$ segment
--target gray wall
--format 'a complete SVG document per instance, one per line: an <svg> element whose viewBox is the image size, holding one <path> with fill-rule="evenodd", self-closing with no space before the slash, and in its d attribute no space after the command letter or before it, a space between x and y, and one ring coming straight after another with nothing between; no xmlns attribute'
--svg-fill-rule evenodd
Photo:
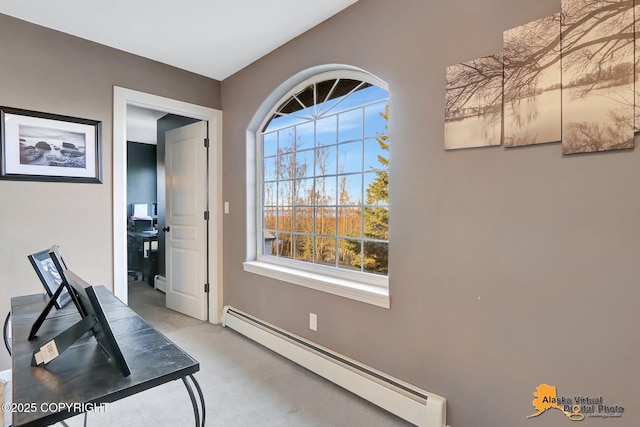
<svg viewBox="0 0 640 427"><path fill-rule="evenodd" d="M0 105L97 120L102 121L102 153L104 184L94 184L0 181L0 302L0 313L6 313L10 306L10 297L43 291L42 287L27 259L28 254L47 248L56 243L62 247L70 267L87 280L113 289L113 208L112 143L113 89L114 85L214 108L220 108L220 82L28 23L0 14ZM6 352L0 351L0 370L10 366Z"/></svg>
<svg viewBox="0 0 640 427"><path fill-rule="evenodd" d="M152 215L152 204L157 202L157 186L156 159L157 145L147 144L127 141L127 197L128 213L132 215L132 209L131 205L134 203L142 203L147 204L149 215Z"/></svg>
<svg viewBox="0 0 640 427"><path fill-rule="evenodd" d="M485 0L481 1L361 0L352 7L222 82L224 121L224 199L231 202L231 214L225 216L224 266L225 302L353 358L448 398L448 423L454 427L547 426L574 425L557 410L531 420L533 393L540 383L556 385L560 395L603 396L604 402L626 407L620 420L584 420L585 425L637 426L640 348L637 330L640 314L636 306L640 293L640 203L637 198L640 169L640 150L563 157L559 143L506 151L503 147L445 152L443 146L445 67L501 51L502 31L560 11L560 0ZM243 272L242 263L246 258L245 132L249 122L261 103L279 84L301 70L324 63L341 63L360 67L387 81L390 88L391 175L390 272L391 309L387 310ZM308 312L318 313L318 332L308 330Z"/></svg>

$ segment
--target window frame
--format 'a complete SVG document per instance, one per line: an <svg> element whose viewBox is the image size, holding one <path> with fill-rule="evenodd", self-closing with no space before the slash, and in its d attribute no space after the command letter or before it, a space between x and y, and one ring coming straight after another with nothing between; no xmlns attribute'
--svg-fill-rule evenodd
<svg viewBox="0 0 640 427"><path fill-rule="evenodd" d="M295 94L315 83L338 78L362 81L379 87L389 93L389 89L387 83L367 72L352 67L316 72L312 69L295 76L284 83L266 99L254 118L252 128L247 129L247 260L242 264L245 271L359 301L390 309L389 284L389 275L384 275L335 267L263 254L264 237L262 228L263 216L262 194L263 174L263 130L279 107Z"/></svg>

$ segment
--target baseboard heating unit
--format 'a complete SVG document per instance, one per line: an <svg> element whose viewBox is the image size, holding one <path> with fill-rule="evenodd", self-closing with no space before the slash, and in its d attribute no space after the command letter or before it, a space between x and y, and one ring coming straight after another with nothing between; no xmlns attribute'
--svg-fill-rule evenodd
<svg viewBox="0 0 640 427"><path fill-rule="evenodd" d="M155 275L154 278L154 288L164 293L166 293L166 278L163 276L159 275Z"/></svg>
<svg viewBox="0 0 640 427"><path fill-rule="evenodd" d="M231 328L277 353L384 409L420 427L446 427L446 399L421 389L369 367L245 313L227 305L223 311L223 326Z"/></svg>

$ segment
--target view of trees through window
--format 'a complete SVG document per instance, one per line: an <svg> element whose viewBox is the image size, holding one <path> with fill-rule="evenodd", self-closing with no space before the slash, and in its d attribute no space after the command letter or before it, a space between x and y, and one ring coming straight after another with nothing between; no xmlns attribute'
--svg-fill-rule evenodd
<svg viewBox="0 0 640 427"><path fill-rule="evenodd" d="M263 254L311 263L384 275L388 275L389 165L388 150L389 146L388 127L389 112L387 91L363 81L344 79L332 79L312 84L285 100L279 107L263 130L262 159L263 163L262 188L262 229L264 241Z"/></svg>

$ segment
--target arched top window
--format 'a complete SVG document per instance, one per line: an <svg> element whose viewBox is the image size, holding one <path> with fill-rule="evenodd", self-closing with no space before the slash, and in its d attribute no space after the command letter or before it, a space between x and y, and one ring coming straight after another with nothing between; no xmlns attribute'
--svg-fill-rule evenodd
<svg viewBox="0 0 640 427"><path fill-rule="evenodd" d="M325 277L358 287L364 284L386 289L388 285L389 221L389 94L385 84L368 73L350 71L322 73L304 81L289 90L271 109L256 132L256 261L295 271L304 278Z"/></svg>

